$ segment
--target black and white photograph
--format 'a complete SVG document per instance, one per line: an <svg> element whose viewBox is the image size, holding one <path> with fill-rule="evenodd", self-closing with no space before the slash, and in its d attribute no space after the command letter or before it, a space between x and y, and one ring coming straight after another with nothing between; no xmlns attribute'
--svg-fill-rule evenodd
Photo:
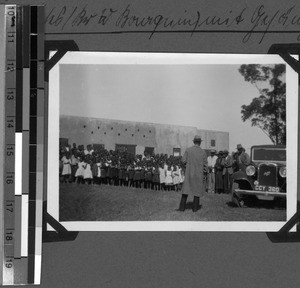
<svg viewBox="0 0 300 288"><path fill-rule="evenodd" d="M269 231L277 231L296 212L297 148L297 74L278 56L272 55L142 53L69 52L50 70L49 83L48 191L48 211L69 230L84 231Z"/></svg>

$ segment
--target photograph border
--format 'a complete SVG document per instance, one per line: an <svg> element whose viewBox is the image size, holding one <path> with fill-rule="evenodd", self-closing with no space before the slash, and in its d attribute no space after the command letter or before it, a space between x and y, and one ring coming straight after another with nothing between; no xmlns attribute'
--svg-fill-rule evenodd
<svg viewBox="0 0 300 288"><path fill-rule="evenodd" d="M49 73L48 139L47 188L47 209L49 214L59 221L59 167L58 163L59 131L59 91L60 87L59 64L132 64L137 65L150 64L185 64L189 65L210 64L266 64L279 63L286 64L286 90L287 98L286 102L287 112L287 170L290 171L287 181L288 190L294 192L287 195L287 209L286 211L287 221L168 221L64 221L60 222L64 227L70 231L237 231L274 232L279 230L297 211L297 184L298 110L298 75L279 55L253 54L234 54L164 53L86 52L69 52L53 67ZM95 60L95 53L99 56L97 62Z"/></svg>

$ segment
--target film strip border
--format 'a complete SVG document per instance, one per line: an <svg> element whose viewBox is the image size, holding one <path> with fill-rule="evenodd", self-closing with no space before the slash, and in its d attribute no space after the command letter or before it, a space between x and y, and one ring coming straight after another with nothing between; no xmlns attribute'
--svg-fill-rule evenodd
<svg viewBox="0 0 300 288"><path fill-rule="evenodd" d="M43 188L44 142L44 106L45 102L44 85L44 8L39 6L4 5L0 8L5 10L5 55L4 128L4 161L3 196L3 262L2 281L3 285L30 284L39 284L41 272Z"/></svg>

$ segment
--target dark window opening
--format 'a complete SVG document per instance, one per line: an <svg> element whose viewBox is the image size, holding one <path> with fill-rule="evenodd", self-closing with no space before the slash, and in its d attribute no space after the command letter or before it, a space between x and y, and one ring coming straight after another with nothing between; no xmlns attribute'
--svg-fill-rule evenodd
<svg viewBox="0 0 300 288"><path fill-rule="evenodd" d="M216 140L211 140L211 147L215 147L216 145Z"/></svg>
<svg viewBox="0 0 300 288"><path fill-rule="evenodd" d="M93 149L96 151L100 151L105 148L104 144L93 144Z"/></svg>
<svg viewBox="0 0 300 288"><path fill-rule="evenodd" d="M115 147L115 151L126 152L135 156L136 154L136 145L132 145L120 144L116 144Z"/></svg>
<svg viewBox="0 0 300 288"><path fill-rule="evenodd" d="M147 155L153 155L154 153L154 147L145 147L144 153Z"/></svg>
<svg viewBox="0 0 300 288"><path fill-rule="evenodd" d="M63 147L64 147L68 146L68 138L59 138L59 145Z"/></svg>
<svg viewBox="0 0 300 288"><path fill-rule="evenodd" d="M173 156L178 157L176 156L181 156L181 148L173 148Z"/></svg>

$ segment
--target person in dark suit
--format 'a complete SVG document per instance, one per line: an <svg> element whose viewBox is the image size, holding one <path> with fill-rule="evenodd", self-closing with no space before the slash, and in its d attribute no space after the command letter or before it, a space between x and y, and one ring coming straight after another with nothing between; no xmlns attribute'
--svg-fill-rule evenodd
<svg viewBox="0 0 300 288"><path fill-rule="evenodd" d="M223 174L224 162L223 151L219 151L218 155L217 155L218 157L216 161L215 168L215 175L216 183L215 192L219 194L222 193L223 193L224 186L223 181Z"/></svg>
<svg viewBox="0 0 300 288"><path fill-rule="evenodd" d="M185 179L183 185L182 191L182 195L179 207L179 211L185 211L186 206L186 202L189 195L194 197L193 200L193 212L199 211L200 205L199 207L200 198L205 192L204 173L207 172L207 156L204 150L200 146L202 141L200 136L196 135L193 141L194 145L186 150L183 156L182 160L186 167L185 174Z"/></svg>
<svg viewBox="0 0 300 288"><path fill-rule="evenodd" d="M231 190L232 185L233 163L233 159L232 157L227 150L224 150L223 155L224 159L223 176L224 193L229 194Z"/></svg>

